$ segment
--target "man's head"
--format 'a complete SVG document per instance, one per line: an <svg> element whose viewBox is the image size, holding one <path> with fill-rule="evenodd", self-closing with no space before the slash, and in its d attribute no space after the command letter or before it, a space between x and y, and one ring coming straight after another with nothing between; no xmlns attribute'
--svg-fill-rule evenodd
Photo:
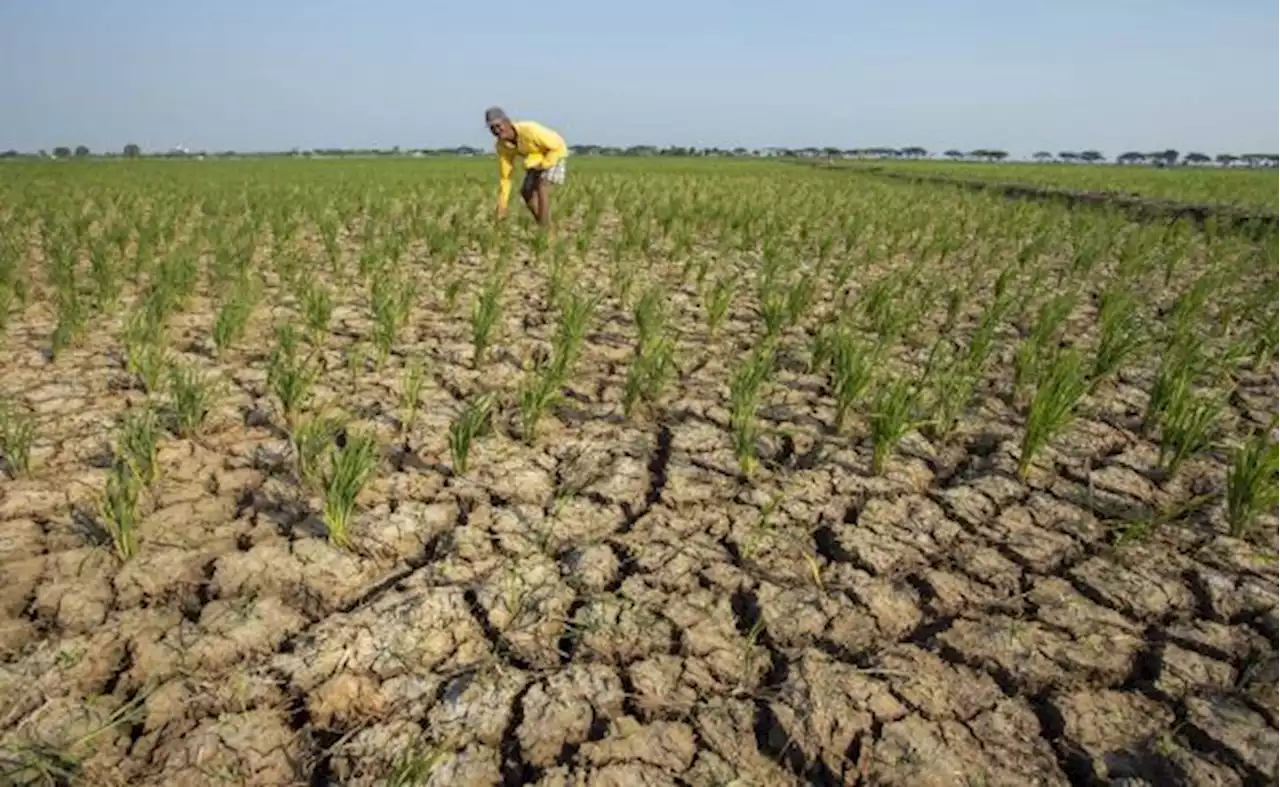
<svg viewBox="0 0 1280 787"><path fill-rule="evenodd" d="M514 140L516 136L515 128L510 119L502 109L496 106L488 108L485 112L485 122L491 132L495 137L509 142Z"/></svg>

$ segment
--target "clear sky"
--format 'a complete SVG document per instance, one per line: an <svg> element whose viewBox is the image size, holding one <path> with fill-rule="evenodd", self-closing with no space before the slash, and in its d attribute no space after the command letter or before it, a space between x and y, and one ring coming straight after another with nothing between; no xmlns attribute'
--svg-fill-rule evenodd
<svg viewBox="0 0 1280 787"><path fill-rule="evenodd" d="M62 145L117 151L130 141L155 151L179 144L210 151L337 147L489 145L481 114L488 104L499 103L517 118L537 119L561 131L571 143L723 146L1003 148L1020 157L1037 150L1099 149L1111 157L1127 149L1274 153L1279 147L1277 0L1029 0L932 0L769 2L758 0L659 0L627 4L597 0L538 0L506 3L380 0L0 0L0 148L30 151Z"/></svg>

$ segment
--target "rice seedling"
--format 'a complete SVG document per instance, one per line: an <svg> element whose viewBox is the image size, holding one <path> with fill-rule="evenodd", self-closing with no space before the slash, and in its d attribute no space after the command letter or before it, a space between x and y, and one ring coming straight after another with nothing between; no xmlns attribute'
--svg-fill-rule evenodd
<svg viewBox="0 0 1280 787"><path fill-rule="evenodd" d="M502 315L502 300L503 286L502 279L495 275L490 278L474 303L471 314L471 326L473 349L473 364L478 369L484 364L486 353L492 342L494 330L498 325Z"/></svg>
<svg viewBox="0 0 1280 787"><path fill-rule="evenodd" d="M1258 516L1275 509L1280 491L1277 485L1277 479L1280 474L1280 449L1274 436L1275 418L1267 430L1259 430L1232 452L1230 469L1228 473L1226 491L1227 517L1230 533L1233 537L1241 537L1249 534Z"/></svg>
<svg viewBox="0 0 1280 787"><path fill-rule="evenodd" d="M134 464L128 461L116 461L108 474L99 504L99 514L102 526L111 539L117 556L123 561L130 559L137 551L137 528L141 518L140 509L141 491L145 483Z"/></svg>
<svg viewBox="0 0 1280 787"><path fill-rule="evenodd" d="M303 288L300 298L305 322L309 331L312 344L319 344L320 339L327 332L334 308L333 298L330 289L322 283L317 281L312 281Z"/></svg>
<svg viewBox="0 0 1280 787"><path fill-rule="evenodd" d="M555 335L552 340L552 361L555 368L555 374L562 384L566 381L581 351L581 348L600 300L598 296L589 296L579 293L574 293L568 297L563 304L560 321Z"/></svg>
<svg viewBox="0 0 1280 787"><path fill-rule="evenodd" d="M811 269L799 276L786 291L786 322L790 325L798 325L808 314L813 304L816 272Z"/></svg>
<svg viewBox="0 0 1280 787"><path fill-rule="evenodd" d="M328 468L324 478L324 493L323 518L331 542L338 547L348 547L350 519L355 507L356 499L375 469L377 457L377 443L373 436L348 431L343 445L330 453Z"/></svg>
<svg viewBox="0 0 1280 787"><path fill-rule="evenodd" d="M1164 421L1166 414L1178 391L1189 386L1194 378L1198 367L1202 365L1203 347L1201 338L1189 334L1173 336L1164 350L1149 393L1148 402L1143 419L1143 428L1149 433Z"/></svg>
<svg viewBox="0 0 1280 787"><path fill-rule="evenodd" d="M848 413L862 396L871 380L874 367L878 359L874 351L863 344L848 327L835 331L830 348L831 360L831 391L835 401L833 429L837 434L842 430Z"/></svg>
<svg viewBox="0 0 1280 787"><path fill-rule="evenodd" d="M10 402L0 400L0 455L3 455L5 470L14 478L26 475L30 472L30 454L32 445L36 436L36 421L32 414L20 410Z"/></svg>
<svg viewBox="0 0 1280 787"><path fill-rule="evenodd" d="M624 384L623 395L623 412L626 417L630 417L636 405L641 401L649 403L656 402L668 382L675 374L675 344L669 337L658 336L639 346L632 358Z"/></svg>
<svg viewBox="0 0 1280 787"><path fill-rule="evenodd" d="M402 376L400 390L400 408L402 413L400 423L401 431L407 431L412 429L421 401L421 395L426 383L426 364L420 356L414 354L407 362Z"/></svg>
<svg viewBox="0 0 1280 787"><path fill-rule="evenodd" d="M916 381L907 376L902 376L878 387L872 401L868 421L873 449L872 472L877 475L883 474L889 456L904 436L918 425L918 406L920 391Z"/></svg>
<svg viewBox="0 0 1280 787"><path fill-rule="evenodd" d="M756 416L764 384L772 373L775 357L773 345L763 341L735 371L730 379L729 394L730 428L733 451L743 474L749 478L753 475L758 463L756 448L758 437L758 424Z"/></svg>
<svg viewBox="0 0 1280 787"><path fill-rule="evenodd" d="M451 425L448 440L454 475L464 476L468 472L470 451L476 441L487 433L491 424L491 413L494 400L492 394L484 394L475 398L465 406Z"/></svg>
<svg viewBox="0 0 1280 787"><path fill-rule="evenodd" d="M1014 367L1014 393L1029 385L1035 385L1045 365L1054 355L1056 348L1056 337L1061 327L1075 306L1076 296L1075 292L1064 292L1053 296L1043 304L1028 335L1017 348Z"/></svg>
<svg viewBox="0 0 1280 787"><path fill-rule="evenodd" d="M1062 349L1047 362L1043 374L1039 375L1027 415L1018 463L1019 476L1025 478L1035 457L1070 421L1080 401L1087 392L1090 384L1081 354L1075 349Z"/></svg>
<svg viewBox="0 0 1280 787"><path fill-rule="evenodd" d="M521 435L526 443L532 444L536 438L537 426L544 414L560 397L561 380L553 363L542 366L530 369L522 380L518 392L518 404Z"/></svg>
<svg viewBox="0 0 1280 787"><path fill-rule="evenodd" d="M645 290L634 306L633 313L638 339L638 346L642 347L648 344L662 331L667 319L665 303L666 294L660 285L654 285Z"/></svg>
<svg viewBox="0 0 1280 787"><path fill-rule="evenodd" d="M446 313L452 313L456 307L458 298L465 288L467 282L460 274L447 282L444 289L445 309Z"/></svg>
<svg viewBox="0 0 1280 787"><path fill-rule="evenodd" d="M1094 388L1112 375L1143 346L1146 340L1145 324L1136 297L1127 289L1122 286L1108 288L1101 296L1098 323L1099 338L1091 372L1092 384Z"/></svg>
<svg viewBox="0 0 1280 787"><path fill-rule="evenodd" d="M704 289L704 307L708 331L711 336L715 337L726 318L737 290L738 278L730 273L718 277L709 288Z"/></svg>
<svg viewBox="0 0 1280 787"><path fill-rule="evenodd" d="M927 391L928 401L929 426L932 436L945 439L952 433L973 396L978 377L966 354L951 337L943 336L938 339L931 352L931 367L926 377L929 384Z"/></svg>
<svg viewBox="0 0 1280 787"><path fill-rule="evenodd" d="M287 428L291 428L294 417L309 397L317 374L307 358L299 358L297 348L297 338L291 326L286 323L277 328L277 344L269 360L267 380L268 386L278 403Z"/></svg>
<svg viewBox="0 0 1280 787"><path fill-rule="evenodd" d="M415 290L411 280L398 276L380 276L374 279L371 289L371 307L373 319L373 343L377 351L376 362L377 368L382 368L410 313Z"/></svg>
<svg viewBox="0 0 1280 787"><path fill-rule="evenodd" d="M1161 471L1168 477L1174 475L1186 459L1208 447L1212 434L1226 406L1226 398L1216 391L1198 392L1194 390L1189 377L1183 376L1176 380L1167 405L1160 422L1159 461Z"/></svg>
<svg viewBox="0 0 1280 787"><path fill-rule="evenodd" d="M222 355L244 336L249 320L256 305L257 297L257 289L253 279L247 275L241 275L226 299L220 303L216 311L212 335L216 353Z"/></svg>
<svg viewBox="0 0 1280 787"><path fill-rule="evenodd" d="M149 485L154 482L158 473L157 456L158 442L163 427L155 409L149 405L128 410L122 419L117 440L117 459L129 465L144 484Z"/></svg>
<svg viewBox="0 0 1280 787"><path fill-rule="evenodd" d="M175 415L179 437L198 437L206 420L217 399L218 393L217 387L209 378L194 367L183 365L175 365L170 371L169 384L170 404Z"/></svg>
<svg viewBox="0 0 1280 787"><path fill-rule="evenodd" d="M297 419L289 435L290 443L295 462L295 468L299 479L306 487L314 489L319 488L323 479L321 473L323 460L328 449L332 447L333 443L341 428L341 424L336 419L320 415L311 415Z"/></svg>
<svg viewBox="0 0 1280 787"><path fill-rule="evenodd" d="M447 752L438 748L420 743L416 743L399 752L389 770L384 783L386 787L422 787L427 784L437 767L453 756Z"/></svg>

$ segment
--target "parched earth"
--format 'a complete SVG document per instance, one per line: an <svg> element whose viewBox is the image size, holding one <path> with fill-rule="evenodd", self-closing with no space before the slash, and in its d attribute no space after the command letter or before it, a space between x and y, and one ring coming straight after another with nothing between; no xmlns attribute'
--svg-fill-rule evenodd
<svg viewBox="0 0 1280 787"><path fill-rule="evenodd" d="M398 355L383 372L367 367L348 391L341 345L364 328L356 308L339 307L318 400L338 400L384 438L378 476L362 494L350 550L324 539L317 500L300 493L264 385L260 350L215 362L204 350L212 310L193 308L174 340L176 353L221 373L229 386L202 439L165 438L136 557L119 563L93 524L115 418L144 397L129 385L110 339L92 338L51 366L37 347L50 323L35 307L12 332L0 363L43 425L32 478L0 484L0 743L7 773L21 784L62 767L86 784L773 785L1273 785L1277 764L1277 593L1275 552L1229 536L1216 508L1118 540L1115 522L1143 522L1223 470L1216 458L1198 459L1172 483L1153 482L1154 448L1134 427L1143 395L1123 382L1103 388L1026 484L1016 479L1017 423L998 395L984 395L946 446L912 433L881 478L871 475L866 441L826 431L832 408L816 379L785 365L767 408L766 471L753 486L741 481L727 440L723 390L730 338L685 357L681 377L659 409L625 420L617 394L629 350L623 313L608 314L589 339L572 389L531 448L499 429L476 447L469 476L448 472L447 425L480 384L513 390L523 348L499 345L490 368L471 370L465 321L424 310L414 316L411 344L431 358L432 381L411 438L393 437ZM506 341L544 342L555 327L510 309ZM1257 383L1263 411L1275 401L1274 378Z"/></svg>

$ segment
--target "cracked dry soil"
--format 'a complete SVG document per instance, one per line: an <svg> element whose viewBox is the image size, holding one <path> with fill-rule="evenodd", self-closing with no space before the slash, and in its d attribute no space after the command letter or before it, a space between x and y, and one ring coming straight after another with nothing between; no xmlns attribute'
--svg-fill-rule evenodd
<svg viewBox="0 0 1280 787"><path fill-rule="evenodd" d="M754 489L739 481L724 429L722 355L738 352L731 337L706 342L656 413L626 420L619 416L620 354L608 335L629 332L623 310L606 305L569 394L531 448L499 431L477 445L468 477L448 473L445 433L462 397L482 379L468 364L464 320L427 303L414 311L409 332L433 370L407 460L386 457L361 499L350 550L337 549L315 531L316 501L298 493L286 467L287 443L268 419L261 358L248 350L229 361L188 353L231 384L201 440L162 440L159 480L140 531L141 552L125 564L87 537L76 512L90 510L105 471L88 460L102 452L115 416L142 395L121 386L108 331L65 353L56 376L38 351L50 317L34 307L13 325L0 362L26 403L44 416L37 474L0 485L0 743L6 752L76 741L79 780L93 785L380 785L424 762L422 785L659 785L1274 785L1277 755L1277 597L1275 562L1215 527L1174 522L1141 542L1117 547L1108 526L1120 511L1152 511L1162 493L1146 479L1153 445L1134 431L1085 414L1058 446L1057 469L1018 481L1008 426L990 418L998 397L973 410L949 449L913 434L882 478L869 474L867 445L831 435L817 423L830 406L815 377L783 372L777 401L789 423L790 454L818 459L768 465ZM488 384L518 379L520 354L551 335L536 298L512 299ZM344 399L393 406L400 350L383 372L367 369ZM205 341L212 311L195 303L174 347ZM677 294L675 322L694 345L702 340L692 294ZM354 301L339 304L332 343L367 328ZM540 293L545 276L527 260L514 273L510 293ZM750 333L751 313L740 309L723 336ZM333 389L345 387L332 349ZM577 494L556 500L571 475Z"/></svg>

